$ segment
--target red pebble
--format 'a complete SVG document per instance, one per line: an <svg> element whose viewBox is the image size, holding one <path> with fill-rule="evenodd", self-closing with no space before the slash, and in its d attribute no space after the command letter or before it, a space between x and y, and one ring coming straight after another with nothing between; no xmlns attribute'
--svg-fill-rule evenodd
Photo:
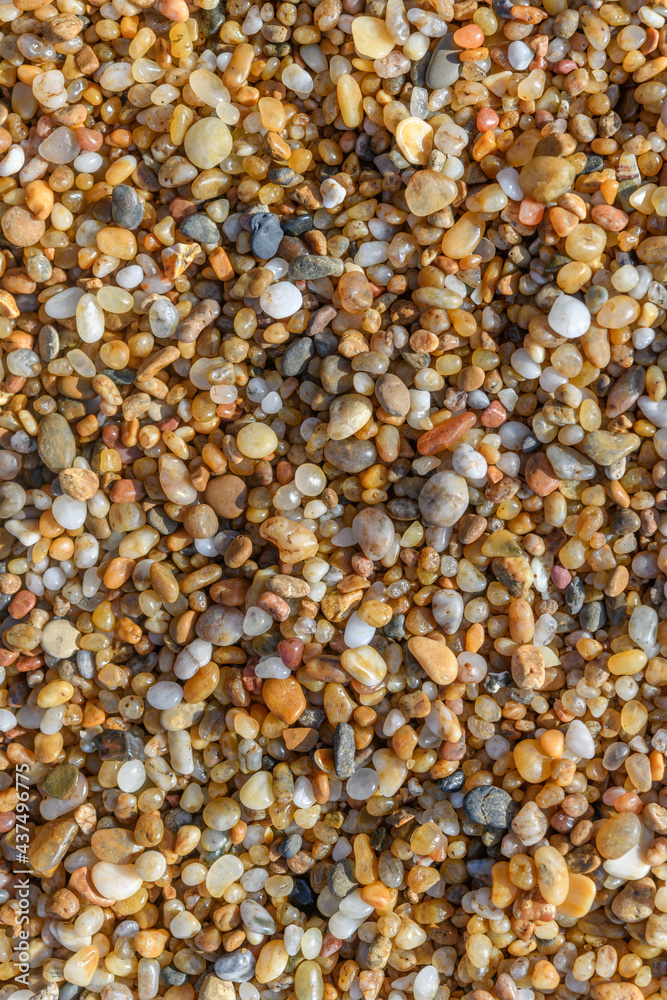
<svg viewBox="0 0 667 1000"><path fill-rule="evenodd" d="M564 59L557 62L554 66L554 71L559 74L563 75L567 75L580 67L572 60Z"/></svg>
<svg viewBox="0 0 667 1000"><path fill-rule="evenodd" d="M106 424L103 429L102 434L103 443L109 447L113 447L117 442L119 438L119 427L115 424Z"/></svg>
<svg viewBox="0 0 667 1000"><path fill-rule="evenodd" d="M298 638L291 638L287 639L282 639L278 644L277 651L285 666L291 669L295 669L299 667L302 661L304 646L303 640Z"/></svg>
<svg viewBox="0 0 667 1000"><path fill-rule="evenodd" d="M14 828L16 821L16 816L14 812L4 812L0 814L0 833L5 833Z"/></svg>
<svg viewBox="0 0 667 1000"><path fill-rule="evenodd" d="M243 669L242 680L243 678L243 684L250 693L257 694L261 691L262 685L262 679L257 677L255 670L256 661L251 664L247 664Z"/></svg>
<svg viewBox="0 0 667 1000"><path fill-rule="evenodd" d="M100 148L104 139L103 134L95 129L90 129L83 127L76 130L76 136L80 146L83 151L94 152Z"/></svg>
<svg viewBox="0 0 667 1000"><path fill-rule="evenodd" d="M339 951L342 946L343 941L333 936L332 934L328 933L324 939L320 954L321 958L327 958Z"/></svg>
<svg viewBox="0 0 667 1000"><path fill-rule="evenodd" d="M507 412L505 408L499 401L495 400L482 412L480 419L482 426L490 428L495 428L501 426L507 419Z"/></svg>
<svg viewBox="0 0 667 1000"><path fill-rule="evenodd" d="M26 616L34 607L36 603L36 596L28 590L21 590L12 599L8 607L8 611L11 616L16 619L20 619Z"/></svg>

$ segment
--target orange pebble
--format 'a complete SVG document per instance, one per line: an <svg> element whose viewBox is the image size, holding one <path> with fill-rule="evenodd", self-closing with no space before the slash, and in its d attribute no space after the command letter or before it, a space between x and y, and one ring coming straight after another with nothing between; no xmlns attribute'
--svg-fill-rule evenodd
<svg viewBox="0 0 667 1000"><path fill-rule="evenodd" d="M617 812L633 812L637 814L641 813L643 806L642 799L634 792L627 792L614 800L614 807Z"/></svg>
<svg viewBox="0 0 667 1000"><path fill-rule="evenodd" d="M551 757L557 759L561 757L564 749L565 740L563 732L559 730L553 729L544 732L540 738L540 747Z"/></svg>
<svg viewBox="0 0 667 1000"><path fill-rule="evenodd" d="M519 221L525 225L537 225L541 221L544 214L545 207L543 203L538 202L528 198L524 198L520 203L519 214Z"/></svg>
<svg viewBox="0 0 667 1000"><path fill-rule="evenodd" d="M488 132L498 127L499 121L499 116L492 108L484 107L479 110L476 121L476 126L479 132Z"/></svg>
<svg viewBox="0 0 667 1000"><path fill-rule="evenodd" d="M484 34L481 28L474 23L470 23L454 32L453 39L456 44L462 48L468 49L472 49L480 47L484 40Z"/></svg>

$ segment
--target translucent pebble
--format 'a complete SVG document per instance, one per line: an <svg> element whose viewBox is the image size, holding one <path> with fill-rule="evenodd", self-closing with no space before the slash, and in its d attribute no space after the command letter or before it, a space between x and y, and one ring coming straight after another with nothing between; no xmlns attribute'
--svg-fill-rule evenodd
<svg viewBox="0 0 667 1000"><path fill-rule="evenodd" d="M76 313L77 306L79 301L84 295L84 290L76 287L71 287L57 293L49 298L45 304L45 310L47 314L54 319L62 319L74 317Z"/></svg>
<svg viewBox="0 0 667 1000"><path fill-rule="evenodd" d="M123 791L129 793L133 793L139 790L143 785L146 779L144 764L139 760L130 760L122 764L117 775L117 785Z"/></svg>
<svg viewBox="0 0 667 1000"><path fill-rule="evenodd" d="M22 148L17 145L12 145L0 163L0 177L8 177L12 176L20 170L25 161L25 154Z"/></svg>
<svg viewBox="0 0 667 1000"><path fill-rule="evenodd" d="M376 772L371 768L361 768L349 777L346 784L346 794L350 797L357 800L367 800L376 792L379 786L379 780Z"/></svg>
<svg viewBox="0 0 667 1000"><path fill-rule="evenodd" d="M63 495L55 498L52 507L52 513L57 522L64 528L70 530L80 528L84 524L88 511L87 506L85 502L78 501L67 495Z"/></svg>
<svg viewBox="0 0 667 1000"><path fill-rule="evenodd" d="M285 68L282 72L281 78L282 82L288 89L293 91L302 97L306 97L312 92L314 84L312 77L306 70L300 67L296 63L292 63Z"/></svg>
<svg viewBox="0 0 667 1000"><path fill-rule="evenodd" d="M414 1000L433 1000L438 990L439 984L439 977L438 973L433 965L424 965L418 972L413 985L413 992Z"/></svg>
<svg viewBox="0 0 667 1000"><path fill-rule="evenodd" d="M146 699L150 705L161 711L174 707L181 703L183 696L183 690L180 684L170 681L159 681L149 689L146 695Z"/></svg>
<svg viewBox="0 0 667 1000"><path fill-rule="evenodd" d="M268 657L261 660L255 668L256 677L265 678L271 677L280 678L286 678L291 675L291 671L282 661L280 657ZM272 622L271 616L266 616L270 618L269 627ZM257 609L249 609L252 611Z"/></svg>

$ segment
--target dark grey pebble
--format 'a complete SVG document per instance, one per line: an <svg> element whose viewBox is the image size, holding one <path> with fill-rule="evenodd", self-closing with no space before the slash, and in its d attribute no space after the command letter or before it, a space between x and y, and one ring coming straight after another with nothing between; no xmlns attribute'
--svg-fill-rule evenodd
<svg viewBox="0 0 667 1000"><path fill-rule="evenodd" d="M38 348L40 356L44 361L48 362L55 359L59 353L60 345L58 331L54 326L47 324L42 327L38 336Z"/></svg>
<svg viewBox="0 0 667 1000"><path fill-rule="evenodd" d="M463 801L463 808L468 819L475 823L500 829L506 829L519 808L508 793L502 789L495 786L480 786L467 793Z"/></svg>
<svg viewBox="0 0 667 1000"><path fill-rule="evenodd" d="M589 631L594 632L604 627L607 617L604 604L600 601L595 601L583 606L579 615L579 621L582 628Z"/></svg>
<svg viewBox="0 0 667 1000"><path fill-rule="evenodd" d="M384 851L380 856L378 864L378 875L381 882L385 885L391 888L398 888L402 885L404 877L404 871L402 863L388 851Z"/></svg>
<svg viewBox="0 0 667 1000"><path fill-rule="evenodd" d="M267 173L267 181L279 184L281 186L288 186L294 183L297 178L297 174L289 167L284 166L270 169Z"/></svg>
<svg viewBox="0 0 667 1000"><path fill-rule="evenodd" d="M203 35L209 37L217 33L225 19L224 9L218 6L212 9L201 10L199 18L199 25Z"/></svg>
<svg viewBox="0 0 667 1000"><path fill-rule="evenodd" d="M260 213L251 217L250 226L252 234L251 241L251 249L254 256L259 260L269 260L275 256L283 237L283 231L277 216L270 213Z"/></svg>
<svg viewBox="0 0 667 1000"><path fill-rule="evenodd" d="M135 381L137 373L134 369L127 368L118 370L112 369L105 369L103 373L116 384L125 385L131 385Z"/></svg>
<svg viewBox="0 0 667 1000"><path fill-rule="evenodd" d="M328 885L330 890L333 895L341 899L346 897L357 887L358 883L356 879L354 863L350 858L346 858L334 864L329 870L328 875Z"/></svg>
<svg viewBox="0 0 667 1000"><path fill-rule="evenodd" d="M292 834L283 840L280 845L280 851L282 858L289 859L295 856L301 849L303 840L299 834Z"/></svg>
<svg viewBox="0 0 667 1000"><path fill-rule="evenodd" d="M137 194L135 188L122 184L113 188L112 195L111 214L113 220L118 227L134 230L140 226L144 216L144 206Z"/></svg>
<svg viewBox="0 0 667 1000"><path fill-rule="evenodd" d="M146 514L148 524L163 535L169 535L178 529L178 523L166 515L162 507L152 507Z"/></svg>
<svg viewBox="0 0 667 1000"><path fill-rule="evenodd" d="M340 779L347 779L355 770L355 739L353 727L347 723L341 722L336 725L333 736L333 754L336 777Z"/></svg>
<svg viewBox="0 0 667 1000"><path fill-rule="evenodd" d="M188 974L181 971L174 966L168 965L160 970L160 978L170 986L180 986L185 984L188 979Z"/></svg>
<svg viewBox="0 0 667 1000"><path fill-rule="evenodd" d="M282 228L285 235L298 236L313 229L313 218L308 214L290 216L282 221Z"/></svg>
<svg viewBox="0 0 667 1000"><path fill-rule="evenodd" d="M459 79L461 71L461 65L459 57L460 49L453 40L453 33L449 32L441 38L432 54L425 77L428 88L433 89L438 89L450 86Z"/></svg>
<svg viewBox="0 0 667 1000"><path fill-rule="evenodd" d="M189 216L182 221L178 227L183 234L196 242L209 244L218 242L220 238L220 232L214 221L210 217L203 213L198 213Z"/></svg>
<svg viewBox="0 0 667 1000"><path fill-rule="evenodd" d="M420 517L419 506L417 502L408 498L398 498L388 502L387 507L387 511L392 518L403 521L411 521Z"/></svg>
<svg viewBox="0 0 667 1000"><path fill-rule="evenodd" d="M298 338L288 345L281 359L281 370L283 377L288 377L300 375L304 371L314 354L314 346L311 338L303 337L305 338Z"/></svg>

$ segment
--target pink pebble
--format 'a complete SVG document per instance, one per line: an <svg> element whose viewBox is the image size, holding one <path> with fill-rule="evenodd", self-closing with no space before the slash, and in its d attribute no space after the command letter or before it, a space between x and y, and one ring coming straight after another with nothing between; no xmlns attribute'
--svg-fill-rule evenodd
<svg viewBox="0 0 667 1000"><path fill-rule="evenodd" d="M553 566L551 573L552 580L559 589L565 589L570 583L572 579L571 573L567 569L557 564Z"/></svg>

